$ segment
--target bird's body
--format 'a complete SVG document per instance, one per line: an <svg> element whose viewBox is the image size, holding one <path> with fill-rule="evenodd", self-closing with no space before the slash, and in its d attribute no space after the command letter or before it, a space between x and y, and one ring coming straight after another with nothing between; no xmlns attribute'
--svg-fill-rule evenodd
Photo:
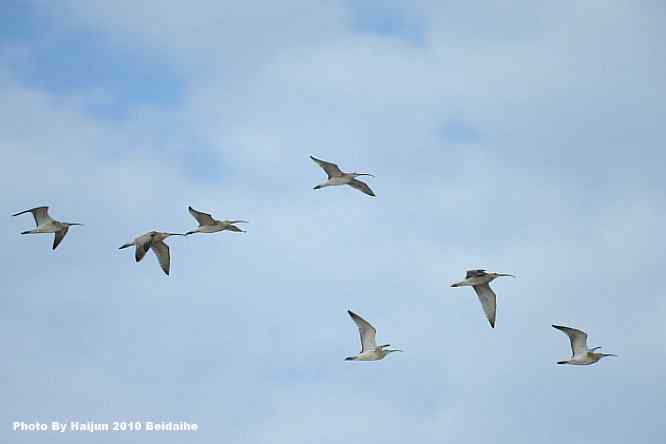
<svg viewBox="0 0 666 444"><path fill-rule="evenodd" d="M366 183L355 178L359 176L368 176L375 177L371 174L365 173L346 173L340 170L340 169L336 164L318 159L312 156L309 157L316 163L327 173L328 179L327 181L314 187L314 189L319 189L332 186L348 185L370 196L375 197L374 193Z"/></svg>
<svg viewBox="0 0 666 444"><path fill-rule="evenodd" d="M485 314L492 328L495 326L496 312L496 295L488 284L498 277L505 276L515 277L514 275L503 273L489 273L482 269L467 270L465 280L452 284L451 287L469 286L473 287L482 305Z"/></svg>
<svg viewBox="0 0 666 444"><path fill-rule="evenodd" d="M587 344L587 334L580 330L574 328L556 325L551 325L556 329L560 330L568 336L571 344L572 352L572 356L569 360L558 361L557 364L582 365L590 365L595 363L604 357L611 356L618 356L613 354L597 353L594 351L602 347L595 347L591 349L588 349Z"/></svg>
<svg viewBox="0 0 666 444"><path fill-rule="evenodd" d="M169 275L170 271L170 251L168 245L163 241L170 236L181 236L184 234L174 233L167 233L155 231L151 231L134 239L134 240L123 245L119 249L129 248L127 247L135 246L135 258L136 262L140 262L150 248L153 251L157 258L165 274Z"/></svg>
<svg viewBox="0 0 666 444"><path fill-rule="evenodd" d="M83 225L79 223L75 223L61 222L53 219L48 215L48 206L43 206L20 212L12 215L12 216L16 216L30 212L34 217L36 225L36 229L21 232L21 234L32 234L55 233L54 241L52 249L55 250L62 241L67 233L70 226Z"/></svg>
<svg viewBox="0 0 666 444"><path fill-rule="evenodd" d="M200 212L194 209L191 206L187 209L199 224L199 227L184 234L188 235L198 233L212 233L226 230L236 232L246 232L238 227L234 224L243 223L248 223L247 221L241 220L217 220L212 218L211 214Z"/></svg>
<svg viewBox="0 0 666 444"><path fill-rule="evenodd" d="M345 360L354 361L375 361L384 359L384 357L393 352L401 352L402 350L388 350L389 344L377 346L376 343L376 330L370 323L350 310L348 313L357 326L359 330L362 348L361 352L357 355L345 358Z"/></svg>

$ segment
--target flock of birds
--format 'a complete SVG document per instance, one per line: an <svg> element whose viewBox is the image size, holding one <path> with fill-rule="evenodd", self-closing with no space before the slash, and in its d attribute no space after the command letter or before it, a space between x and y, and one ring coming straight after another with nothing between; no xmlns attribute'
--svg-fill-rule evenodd
<svg viewBox="0 0 666 444"><path fill-rule="evenodd" d="M188 207L189 212L198 223L198 227L186 233L177 233L150 231L119 247L119 250L135 246L135 259L138 263L144 258L148 250L152 250L165 274L170 275L170 248L164 241L171 236L186 236L197 233L212 233L224 231L246 232L236 225L249 222L244 220L216 220L209 214ZM465 280L451 284L451 287L471 286L476 293L491 327L495 328L496 310L496 295L489 284L498 277L516 277L510 274L488 272L482 269L467 270ZM366 320L352 311L347 312L358 328L362 347L360 353L345 359L351 361L375 361L384 359L390 353L403 351L396 349L389 349L390 344L376 345L376 329ZM605 357L618 355L595 352L602 347L587 348L587 334L580 330L566 326L552 325L568 336L571 344L572 354L570 359L556 362L559 364L582 365L594 364ZM36 225L35 229L21 232L21 234L32 234L55 233L53 251L59 246L71 226L79 226L84 224L58 221L50 217L47 205L19 212L12 216L17 216L27 213L32 213ZM374 176L368 173L345 173L335 164L310 156L328 175L327 181L315 186L315 190L331 186L347 185L375 198L374 193L366 183L356 179L360 176Z"/></svg>

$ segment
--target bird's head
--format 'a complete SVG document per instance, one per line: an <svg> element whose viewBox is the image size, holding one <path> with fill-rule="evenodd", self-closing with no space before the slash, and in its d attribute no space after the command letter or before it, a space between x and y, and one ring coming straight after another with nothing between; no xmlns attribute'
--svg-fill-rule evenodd
<svg viewBox="0 0 666 444"><path fill-rule="evenodd" d="M155 232L151 232L151 239L153 240L160 241L165 239L171 236L184 236L184 234L178 233L169 233Z"/></svg>
<svg viewBox="0 0 666 444"><path fill-rule="evenodd" d="M516 276L511 274L503 273L487 273L489 274L495 278L499 277L503 277L508 276L506 277L511 277L515 278Z"/></svg>
<svg viewBox="0 0 666 444"><path fill-rule="evenodd" d="M385 349L384 351L385 355L387 355L394 352L403 352L403 350L395 349Z"/></svg>

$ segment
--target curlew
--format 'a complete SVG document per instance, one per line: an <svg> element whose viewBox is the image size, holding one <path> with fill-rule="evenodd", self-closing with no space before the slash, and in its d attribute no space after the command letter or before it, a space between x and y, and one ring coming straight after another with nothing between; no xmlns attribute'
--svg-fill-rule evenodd
<svg viewBox="0 0 666 444"><path fill-rule="evenodd" d="M315 162L325 171L328 176L328 180L325 182L314 187L314 189L319 189L331 186L348 185L370 196L375 197L374 193L367 184L357 179L358 176L369 176L374 177L374 175L367 173L348 173L342 172L336 164L321 160L311 156L309 157Z"/></svg>
<svg viewBox="0 0 666 444"><path fill-rule="evenodd" d="M158 260L161 267L165 274L169 275L170 269L170 251L168 245L163 241L170 236L183 236L183 234L175 233L167 233L155 231L151 231L134 239L134 240L123 245L119 249L129 248L127 247L135 246L135 256L136 262L140 262L144 257L148 250L152 249Z"/></svg>
<svg viewBox="0 0 666 444"><path fill-rule="evenodd" d="M361 351L358 355L346 358L345 360L354 361L371 361L382 360L387 355L393 352L400 352L403 350L391 350L387 348L391 345L387 344L378 346L376 344L376 331L374 327L364 319L353 312L348 310L348 313L359 329L361 343L362 347Z"/></svg>
<svg viewBox="0 0 666 444"><path fill-rule="evenodd" d="M246 232L235 225L235 224L242 223L249 223L248 221L242 220L217 220L212 217L211 214L200 212L189 206L188 210L190 213L198 223L199 227L184 234L188 235L198 233L212 233L226 230L236 232Z"/></svg>
<svg viewBox="0 0 666 444"><path fill-rule="evenodd" d="M590 365L596 363L601 359L608 356L618 356L614 354L598 353L594 351L601 348L600 346L588 349L587 344L587 334L580 330L564 326L552 325L556 329L560 330L568 336L571 344L572 352L572 357L568 360L558 361L557 364L582 365Z"/></svg>
<svg viewBox="0 0 666 444"><path fill-rule="evenodd" d="M505 276L515 277L514 275L502 273L489 273L482 269L467 270L465 280L451 285L451 287L469 286L473 287L482 305L485 314L493 329L495 325L496 311L496 295L488 284L498 277Z"/></svg>
<svg viewBox="0 0 666 444"><path fill-rule="evenodd" d="M36 229L21 232L22 235L27 234L55 233L52 249L55 250L62 241L67 233L70 226L84 225L79 223L75 223L61 222L53 219L48 215L48 206L43 206L20 212L12 215L12 216L16 216L30 212L34 217L36 225Z"/></svg>

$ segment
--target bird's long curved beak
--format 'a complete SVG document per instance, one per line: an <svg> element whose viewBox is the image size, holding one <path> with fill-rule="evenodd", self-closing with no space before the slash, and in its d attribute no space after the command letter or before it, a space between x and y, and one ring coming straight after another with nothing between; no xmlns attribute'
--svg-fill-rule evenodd
<svg viewBox="0 0 666 444"><path fill-rule="evenodd" d="M368 173L358 173L358 176L366 176L375 177L375 175Z"/></svg>
<svg viewBox="0 0 666 444"><path fill-rule="evenodd" d="M516 276L511 274L502 273L498 273L495 275L499 277L502 276L512 277L516 278Z"/></svg>

